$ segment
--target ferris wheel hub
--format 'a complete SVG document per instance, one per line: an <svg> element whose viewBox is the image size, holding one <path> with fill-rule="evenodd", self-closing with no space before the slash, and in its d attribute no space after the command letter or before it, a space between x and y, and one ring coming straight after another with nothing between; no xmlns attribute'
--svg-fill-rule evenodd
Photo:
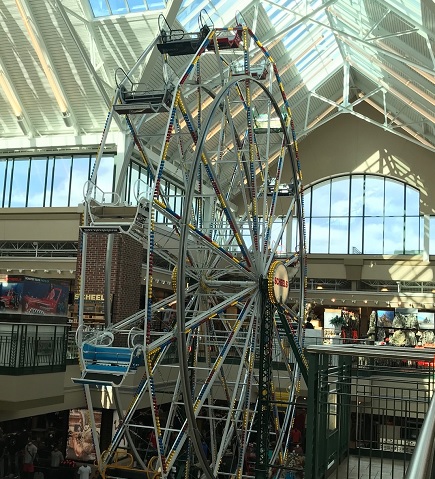
<svg viewBox="0 0 435 479"><path fill-rule="evenodd" d="M274 303L282 304L286 302L288 296L290 284L289 279L288 271L283 262L279 261L274 261L271 266L268 273L268 292L270 301Z"/></svg>

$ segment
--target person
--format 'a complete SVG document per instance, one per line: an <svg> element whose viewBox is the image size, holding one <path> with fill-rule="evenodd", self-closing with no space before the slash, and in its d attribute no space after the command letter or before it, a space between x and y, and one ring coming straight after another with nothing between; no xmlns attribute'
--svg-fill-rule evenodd
<svg viewBox="0 0 435 479"><path fill-rule="evenodd" d="M82 479L90 479L91 469L91 468L88 464L84 465L83 463L83 465L79 467L78 472L79 478Z"/></svg>
<svg viewBox="0 0 435 479"><path fill-rule="evenodd" d="M37 448L30 438L24 449L23 468L23 475L24 479L29 478L27 479L32 479L34 474L34 462L36 458L37 452Z"/></svg>
<svg viewBox="0 0 435 479"><path fill-rule="evenodd" d="M312 323L311 322L311 318L307 318L305 325L305 329L314 329L314 327Z"/></svg>
<svg viewBox="0 0 435 479"><path fill-rule="evenodd" d="M302 434L301 435L301 431L297 428L296 427L292 428L290 433L292 442L294 444L300 443Z"/></svg>
<svg viewBox="0 0 435 479"><path fill-rule="evenodd" d="M296 444L295 448L293 450L294 453L298 455L303 455L304 453L302 448L300 444Z"/></svg>
<svg viewBox="0 0 435 479"><path fill-rule="evenodd" d="M58 448L59 447L55 446L54 447L51 453L51 468L52 468L50 476L54 479L58 478L57 477L57 470L64 459L64 457L62 453Z"/></svg>

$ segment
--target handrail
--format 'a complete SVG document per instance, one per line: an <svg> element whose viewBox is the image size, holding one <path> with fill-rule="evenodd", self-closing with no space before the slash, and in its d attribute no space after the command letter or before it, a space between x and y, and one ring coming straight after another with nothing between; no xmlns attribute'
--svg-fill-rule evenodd
<svg viewBox="0 0 435 479"><path fill-rule="evenodd" d="M405 479L428 479L434 477L433 464L435 449L435 395L433 395L427 412L425 416L423 424L420 430L410 463L406 472Z"/></svg>

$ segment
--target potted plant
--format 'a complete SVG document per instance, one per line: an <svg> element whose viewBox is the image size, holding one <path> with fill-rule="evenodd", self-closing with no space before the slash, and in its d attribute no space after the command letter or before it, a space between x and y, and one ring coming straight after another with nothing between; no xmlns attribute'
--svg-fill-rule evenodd
<svg viewBox="0 0 435 479"><path fill-rule="evenodd" d="M346 325L346 320L343 316L339 316L337 315L331 319L330 320L330 324L334 326L335 331L339 333L344 325L345 327Z"/></svg>

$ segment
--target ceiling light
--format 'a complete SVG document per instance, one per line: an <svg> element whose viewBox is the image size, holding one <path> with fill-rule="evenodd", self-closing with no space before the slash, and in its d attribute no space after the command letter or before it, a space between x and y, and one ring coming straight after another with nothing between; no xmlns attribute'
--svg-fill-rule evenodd
<svg viewBox="0 0 435 479"><path fill-rule="evenodd" d="M315 288L318 290L322 290L323 288L323 286L319 285Z"/></svg>
<svg viewBox="0 0 435 479"><path fill-rule="evenodd" d="M381 289L381 292L387 292L388 290L389 289L385 287Z"/></svg>
<svg viewBox="0 0 435 479"><path fill-rule="evenodd" d="M334 298L332 298L331 301L334 302L337 300Z"/></svg>

